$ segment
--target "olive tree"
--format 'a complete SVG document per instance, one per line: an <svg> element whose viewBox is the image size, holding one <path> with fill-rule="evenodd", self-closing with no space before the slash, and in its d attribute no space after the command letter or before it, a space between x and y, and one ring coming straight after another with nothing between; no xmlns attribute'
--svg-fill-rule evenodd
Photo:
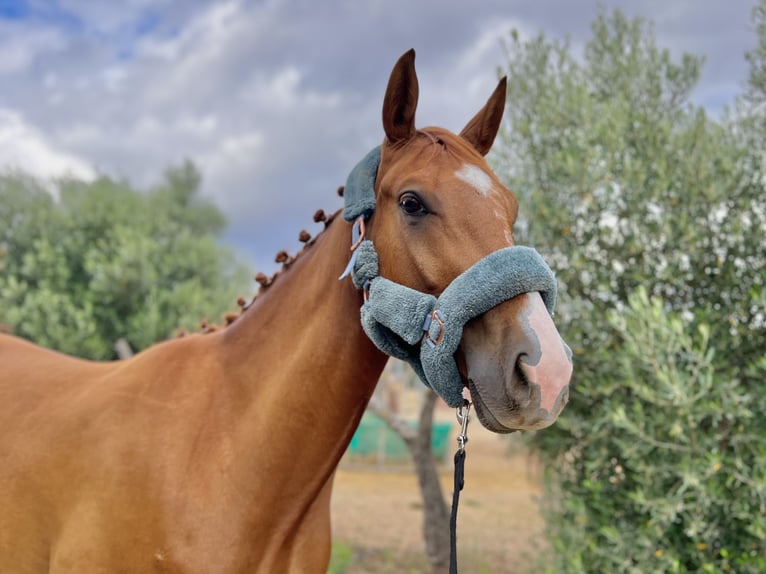
<svg viewBox="0 0 766 574"><path fill-rule="evenodd" d="M764 283L766 279L766 204L762 113L756 110L763 92L764 1L756 10L760 47L748 55L753 71L749 95L719 121L689 101L704 60L688 53L677 59L656 44L651 24L616 13L600 12L582 54L575 54L568 43L540 36L524 41L514 32L506 43L509 104L500 153L493 158L512 189L522 198L522 221L516 237L543 250L557 274L561 292L557 320L576 357L571 403L555 426L531 437L531 444L547 463L551 504L546 509L555 557L548 566L554 572L686 572L711 571L762 572L766 567L766 447L766 402L762 397L766 335Z"/></svg>

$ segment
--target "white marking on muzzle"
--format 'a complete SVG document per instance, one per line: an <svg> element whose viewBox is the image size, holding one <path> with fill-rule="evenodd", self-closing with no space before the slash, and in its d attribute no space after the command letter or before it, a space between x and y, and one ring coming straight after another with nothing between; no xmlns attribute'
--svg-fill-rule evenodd
<svg viewBox="0 0 766 574"><path fill-rule="evenodd" d="M481 196L488 196L494 191L494 185L490 176L480 168L471 164L464 164L460 169L455 172L456 177L474 188Z"/></svg>
<svg viewBox="0 0 766 574"><path fill-rule="evenodd" d="M552 410L562 390L568 386L571 378L573 367L571 360L571 353L559 334L545 306L539 293L529 293L527 306L532 308L527 319L530 328L536 338L539 345L539 359L533 364L529 364L523 358L519 364L530 383L539 384L541 394L540 407L554 414Z"/></svg>

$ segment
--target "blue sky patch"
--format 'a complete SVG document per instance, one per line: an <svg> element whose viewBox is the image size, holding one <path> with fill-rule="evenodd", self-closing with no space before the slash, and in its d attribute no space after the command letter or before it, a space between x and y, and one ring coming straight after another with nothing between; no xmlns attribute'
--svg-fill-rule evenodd
<svg viewBox="0 0 766 574"><path fill-rule="evenodd" d="M136 33L139 37L147 35L154 31L158 27L160 20L156 12L148 11L142 14L136 26Z"/></svg>
<svg viewBox="0 0 766 574"><path fill-rule="evenodd" d="M29 12L29 8L26 1L20 0L0 0L0 19L15 20L20 20L25 18Z"/></svg>

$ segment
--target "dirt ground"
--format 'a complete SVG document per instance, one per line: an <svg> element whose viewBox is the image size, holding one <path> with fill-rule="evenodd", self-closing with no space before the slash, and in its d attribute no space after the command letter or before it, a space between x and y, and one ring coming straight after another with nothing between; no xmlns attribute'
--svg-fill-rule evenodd
<svg viewBox="0 0 766 574"><path fill-rule="evenodd" d="M464 489L461 494L458 518L458 552L460 572L468 574L519 574L535 562L535 555L544 551L543 522L538 509L538 501L541 494L540 473L517 439L491 434L474 421L469 425ZM347 572L353 574L382 574L386 573L430 574L422 540L422 512L417 480L412 467L360 468L343 462L336 475L332 505L333 539L350 545L354 553ZM452 464L451 460L442 467L441 476L445 498L452 499ZM454 419L453 411L445 407L437 410L436 420ZM454 453L458 428L456 422L448 450Z"/></svg>

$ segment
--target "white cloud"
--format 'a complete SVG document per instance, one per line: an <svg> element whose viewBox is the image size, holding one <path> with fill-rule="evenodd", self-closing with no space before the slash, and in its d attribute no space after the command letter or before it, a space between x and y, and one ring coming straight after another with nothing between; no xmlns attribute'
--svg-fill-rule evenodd
<svg viewBox="0 0 766 574"><path fill-rule="evenodd" d="M236 212L244 207L245 198L243 194L233 194L229 191L236 189L241 189L243 180L254 180L257 174L264 166L264 161L268 154L264 146L264 137L262 133L253 132L229 136L213 149L202 154L196 158L207 178L206 187L217 197L219 205L229 212Z"/></svg>
<svg viewBox="0 0 766 574"><path fill-rule="evenodd" d="M136 54L139 64L147 67L150 74L161 72L156 81L149 83L144 98L151 106L175 104L181 99L193 101L206 101L228 95L231 88L235 88L245 78L237 77L235 70L250 53L254 57L252 44L258 42L261 35L265 35L268 16L258 9L257 14L264 17L256 18L253 12L247 10L238 2L227 2L220 4L215 4L199 14L176 36L168 38L148 37L137 44Z"/></svg>
<svg viewBox="0 0 766 574"><path fill-rule="evenodd" d="M532 37L533 32L524 22L514 19L496 19L487 22L472 42L459 54L456 69L470 78L468 82L468 91L473 95L479 95L486 98L490 94L478 93L481 89L486 87L488 76L493 77L493 69L486 64L491 62L496 66L501 64L503 56L502 46L504 41L508 40L512 29L516 29L522 38Z"/></svg>
<svg viewBox="0 0 766 574"><path fill-rule="evenodd" d="M47 28L28 30L16 24L5 23L0 20L0 77L24 70L30 67L41 54L55 52L61 50L65 44L65 40L61 33Z"/></svg>
<svg viewBox="0 0 766 574"><path fill-rule="evenodd" d="M231 0L225 2L212 4L192 18L176 35L169 37L148 37L139 43L136 51L138 56L163 59L169 61L175 61L181 59L192 60L204 55L219 52L221 48L232 36L232 30L242 25L244 7L240 2Z"/></svg>
<svg viewBox="0 0 766 574"><path fill-rule="evenodd" d="M118 92L124 90L129 74L125 66L119 65L115 65L104 69L101 74L101 78L104 88L109 92Z"/></svg>
<svg viewBox="0 0 766 574"><path fill-rule="evenodd" d="M309 109L313 110L337 108L342 100L341 94L337 92L322 93L302 85L303 75L294 65L288 65L270 76L262 74L256 74L244 88L241 97L247 103L277 112L282 113Z"/></svg>
<svg viewBox="0 0 766 574"><path fill-rule="evenodd" d="M387 77L396 57L412 46L418 50L417 67L421 85L418 125L441 125L457 132L484 103L496 84L496 67L504 63L500 43L514 27L527 39L541 30L554 37L569 35L577 48L589 35L588 23L595 15L595 4L587 0L489 0L479 3L438 0L355 3L333 1L261 0L129 0L107 3L96 0L60 0L55 8L76 20L33 17L0 25L0 166L13 165L47 177L69 172L91 178L93 170L130 179L141 187L155 182L167 166L189 157L202 168L204 190L228 212L236 238L271 252L284 236L293 241L298 228L322 202L338 201L333 192L357 159L381 140L380 110ZM660 11L661 1L604 0L607 10L619 5L630 15L644 14L658 19L658 44L674 46L716 47L711 63L724 62L713 70L730 72L730 62L741 62L744 43L742 25L750 10L739 0L722 3L715 18L686 0L674 12ZM712 79L698 93L724 100L732 83ZM732 11L732 21L719 16L723 10ZM51 4L32 2L38 11Z"/></svg>
<svg viewBox="0 0 766 574"><path fill-rule="evenodd" d="M25 123L22 117L16 112L5 109L0 109L0 170L4 171L15 170L21 170L43 179L48 179L69 176L90 180L96 177L95 171L82 159L52 146L41 131Z"/></svg>
<svg viewBox="0 0 766 574"><path fill-rule="evenodd" d="M434 70L426 71L423 84L424 113L419 115L429 124L444 125L455 132L460 131L465 124L485 103L497 84L497 66L503 63L502 41L509 37L510 31L514 28L520 31L524 37L530 28L524 21L510 18L502 18L484 21L466 43L456 48L456 54L445 64L449 67L437 69L438 76L434 76ZM458 118L458 123L451 125L445 125L452 118Z"/></svg>
<svg viewBox="0 0 766 574"><path fill-rule="evenodd" d="M105 2L101 0L59 0L56 4L56 10L78 20L88 32L104 35L113 35L117 34L126 28L132 28L145 15L147 10L155 10L171 3L167 0L121 0L117 2Z"/></svg>

